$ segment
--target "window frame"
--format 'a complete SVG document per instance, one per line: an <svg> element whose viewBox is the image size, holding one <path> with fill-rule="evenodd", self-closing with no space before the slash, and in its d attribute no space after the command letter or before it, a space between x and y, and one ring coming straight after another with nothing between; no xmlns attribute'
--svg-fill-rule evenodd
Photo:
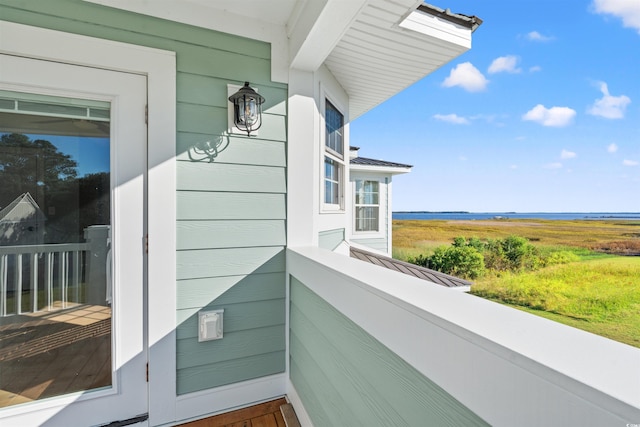
<svg viewBox="0 0 640 427"><path fill-rule="evenodd" d="M323 91L322 102L322 109L321 144L322 148L321 161L322 166L321 189L321 212L345 212L346 182L348 176L346 172L348 155L345 152L348 145L345 129L346 118L344 113L344 109L334 99ZM328 144L329 135L327 125L327 112L329 108L339 114L342 122L340 128L342 153L341 153ZM337 183L337 203L332 203L327 201L327 186L328 182L327 171L327 160L330 160L337 168L337 177L335 180L331 179L332 184Z"/></svg>
<svg viewBox="0 0 640 427"><path fill-rule="evenodd" d="M382 234L382 225L381 223L382 219L381 210L383 206L382 200L384 188L383 183L380 179L368 177L369 178L361 177L352 179L353 185L353 233L358 235L369 234ZM373 207L377 208L377 222L375 230L358 230L358 207L368 208ZM377 183L377 204L363 203L358 203L358 197L357 193L359 180L364 186L366 182Z"/></svg>

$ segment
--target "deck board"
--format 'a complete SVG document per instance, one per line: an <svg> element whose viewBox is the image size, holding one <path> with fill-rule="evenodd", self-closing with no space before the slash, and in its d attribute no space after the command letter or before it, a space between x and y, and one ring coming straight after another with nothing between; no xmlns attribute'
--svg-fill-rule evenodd
<svg viewBox="0 0 640 427"><path fill-rule="evenodd" d="M295 426L297 422L292 407L287 410L289 415L294 417L294 421L288 425L285 421L285 417L282 412L281 407L290 407L285 398L281 398L275 400L256 405L246 408L183 424L178 427L280 427Z"/></svg>

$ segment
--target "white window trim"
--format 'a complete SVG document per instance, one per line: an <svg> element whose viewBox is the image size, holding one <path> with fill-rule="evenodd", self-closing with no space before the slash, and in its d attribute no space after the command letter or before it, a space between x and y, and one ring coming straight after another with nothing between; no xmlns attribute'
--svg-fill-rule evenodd
<svg viewBox="0 0 640 427"><path fill-rule="evenodd" d="M352 192L353 196L352 201L353 206L352 225L352 232L354 236L367 237L384 237L385 233L383 219L386 215L387 206L386 193L387 190L384 178L376 177L352 177L351 184ZM357 231L357 222L356 185L356 181L374 181L378 183L378 230ZM374 205L364 205L373 207Z"/></svg>
<svg viewBox="0 0 640 427"><path fill-rule="evenodd" d="M166 313L175 313L176 299L175 279L176 275L176 242L175 233L166 231L175 229L176 217L175 197L165 197L166 194L175 195L176 187L175 137L176 133L176 57L174 52L106 40L24 25L0 21L0 52L25 57L63 62L71 64L147 75L148 115L148 208L147 225L149 238L148 267L148 308L149 406L150 423L157 425L174 421L176 408L175 316ZM64 397L45 402L42 407L53 411L58 401L63 406L69 403L69 399ZM30 411L41 404L35 404L24 408Z"/></svg>
<svg viewBox="0 0 640 427"><path fill-rule="evenodd" d="M321 213L344 213L346 210L347 191L346 182L348 179L349 144L347 132L347 120L346 107L343 103L339 102L325 86L321 84L320 93L321 93L320 100L321 111L320 120L320 146L321 154L320 199ZM326 102L328 101L343 115L343 153L341 155L330 148L326 145ZM339 174L339 204L325 203L325 156L335 161L340 165Z"/></svg>

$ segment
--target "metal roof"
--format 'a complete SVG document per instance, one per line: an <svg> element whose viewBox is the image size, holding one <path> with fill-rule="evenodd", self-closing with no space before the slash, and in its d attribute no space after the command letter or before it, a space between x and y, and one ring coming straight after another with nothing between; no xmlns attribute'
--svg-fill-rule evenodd
<svg viewBox="0 0 640 427"><path fill-rule="evenodd" d="M357 157L350 160L350 164L360 165L371 166L388 167L407 168L411 168L414 166L400 163L379 160L361 157Z"/></svg>
<svg viewBox="0 0 640 427"><path fill-rule="evenodd" d="M418 10L448 21L460 25L468 27L474 32L483 22L481 18L458 13L453 13L448 9L442 9L427 3L425 3L417 7Z"/></svg>
<svg viewBox="0 0 640 427"><path fill-rule="evenodd" d="M412 276L443 286L451 288L467 288L471 286L472 282L452 276L433 270L413 264L401 261L371 252L352 247L351 245L350 250L351 257L396 271Z"/></svg>

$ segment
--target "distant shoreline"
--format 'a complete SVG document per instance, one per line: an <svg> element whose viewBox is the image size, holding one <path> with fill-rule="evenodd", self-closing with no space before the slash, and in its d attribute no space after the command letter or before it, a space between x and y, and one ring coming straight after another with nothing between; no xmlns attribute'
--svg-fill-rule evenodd
<svg viewBox="0 0 640 427"><path fill-rule="evenodd" d="M402 220L408 220L412 219L419 220L486 220L531 219L564 220L604 220L608 219L619 220L640 220L640 212L479 212L457 211L395 211L391 214L393 219Z"/></svg>
<svg viewBox="0 0 640 427"><path fill-rule="evenodd" d="M393 213L412 214L484 214L519 214L517 215L526 214L581 214L585 215L592 214L600 214L623 215L627 215L640 216L640 212L570 212L516 212L518 211L502 212L497 211L495 212L482 212L460 211L393 211Z"/></svg>

